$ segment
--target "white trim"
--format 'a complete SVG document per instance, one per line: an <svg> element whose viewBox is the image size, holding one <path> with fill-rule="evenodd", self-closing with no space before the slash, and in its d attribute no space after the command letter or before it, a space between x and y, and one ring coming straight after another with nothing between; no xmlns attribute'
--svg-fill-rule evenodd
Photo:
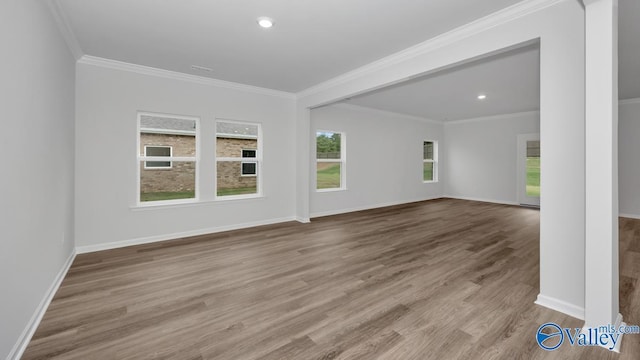
<svg viewBox="0 0 640 360"><path fill-rule="evenodd" d="M619 105L637 104L640 104L640 98L633 98L629 99L619 100Z"/></svg>
<svg viewBox="0 0 640 360"><path fill-rule="evenodd" d="M217 150L218 138L217 127L218 123L229 123L257 127L257 135L255 136L256 144L256 158L251 158L256 164L256 193L251 194L233 195L218 195L218 177L217 168L219 162L241 162L241 170L240 175L242 178L242 166L243 160L248 158L221 157L217 157L217 152L214 157L215 162L214 179L214 201L225 201L252 198L259 198L264 197L263 178L262 174L263 166L263 140L262 123L245 121L232 120L220 118L215 118L216 134L214 146Z"/></svg>
<svg viewBox="0 0 640 360"><path fill-rule="evenodd" d="M87 55L83 55L78 61L78 63L140 74L170 79L223 88L276 97L296 100L296 95L292 93L276 90L248 85L206 77L193 75L184 73L141 65Z"/></svg>
<svg viewBox="0 0 640 360"><path fill-rule="evenodd" d="M435 124L441 125L444 123L441 121L427 118L404 113L400 113L368 107L353 104L343 103L339 103L330 105L332 107L340 108L353 111L366 112L371 114L389 116L403 118L401 119L413 120Z"/></svg>
<svg viewBox="0 0 640 360"><path fill-rule="evenodd" d="M620 213L619 212L619 217L621 217L633 219L640 219L640 215L636 214Z"/></svg>
<svg viewBox="0 0 640 360"><path fill-rule="evenodd" d="M534 303L541 306L557 311L581 320L584 320L585 316L585 308L557 299L540 294L539 295Z"/></svg>
<svg viewBox="0 0 640 360"><path fill-rule="evenodd" d="M256 135L235 134L220 133L216 133L216 137L224 138L241 139L254 140L258 138L258 136Z"/></svg>
<svg viewBox="0 0 640 360"><path fill-rule="evenodd" d="M119 248L131 246L179 239L187 237L203 235L248 228L292 221L297 221L294 216L245 223L194 230L169 234L152 236L132 239L99 244L80 246L76 247L76 253L81 254L99 251Z"/></svg>
<svg viewBox="0 0 640 360"><path fill-rule="evenodd" d="M194 193L194 198L160 201L160 205L179 203L183 203L188 204L199 201L200 191L199 192L200 176L200 144L201 140L200 135L200 117L194 116L167 114L143 111L137 111L136 116L136 126L137 130L136 137L136 201L135 203L137 207L144 207L147 202L141 202L141 178L140 161L145 161L145 170L146 168L146 160L154 161L157 157L152 157L140 156L141 136L141 122L142 116L161 117L179 119L183 120L194 121L196 126L195 133L195 145L196 157L171 157L171 161L181 161L194 162L195 168ZM166 159L161 158L155 161L166 161ZM152 203L156 201L149 201ZM166 167L164 170L168 170Z"/></svg>
<svg viewBox="0 0 640 360"><path fill-rule="evenodd" d="M144 128L140 128L141 133L158 134L177 135L192 136L196 136L196 131L184 130L160 129L158 128Z"/></svg>
<svg viewBox="0 0 640 360"><path fill-rule="evenodd" d="M300 98L316 94L334 87L379 71L417 56L427 54L439 48L453 44L459 41L494 27L504 24L554 5L565 0L527 0L518 3L471 22L418 44L363 66L301 91L297 93L297 97Z"/></svg>
<svg viewBox="0 0 640 360"><path fill-rule="evenodd" d="M493 120L499 120L511 118L516 117L520 117L532 115L539 115L541 111L537 110L529 111L513 113L487 116L474 118L461 119L455 120L451 120L443 122L444 125L456 124L463 123L484 121Z"/></svg>
<svg viewBox="0 0 640 360"><path fill-rule="evenodd" d="M387 207L402 205L420 202L434 200L443 198L440 196L434 196L432 197L428 197L421 199L416 199L387 202L369 205L365 205L361 206L343 209L339 209L319 212L311 213L311 218L315 218L336 215L354 212L369 210Z"/></svg>
<svg viewBox="0 0 640 360"><path fill-rule="evenodd" d="M51 285L35 311L26 327L23 331L10 353L8 354L7 359L20 359L27 347L40 323L54 296L61 285L76 256L76 251L73 250L54 279Z"/></svg>
<svg viewBox="0 0 640 360"><path fill-rule="evenodd" d="M442 198L447 198L451 199L464 200L470 201L483 202L498 204L507 205L513 205L517 206L521 205L518 202L514 201L496 200L492 199L480 198L473 197L459 196L447 195L443 195Z"/></svg>
<svg viewBox="0 0 640 360"><path fill-rule="evenodd" d="M72 55L76 61L85 55L84 54L64 12L61 7L58 0L45 0L44 2L46 3L53 17L64 40Z"/></svg>
<svg viewBox="0 0 640 360"><path fill-rule="evenodd" d="M295 218L295 222L296 221L300 223L306 224L311 222L309 218L304 218L296 216Z"/></svg>

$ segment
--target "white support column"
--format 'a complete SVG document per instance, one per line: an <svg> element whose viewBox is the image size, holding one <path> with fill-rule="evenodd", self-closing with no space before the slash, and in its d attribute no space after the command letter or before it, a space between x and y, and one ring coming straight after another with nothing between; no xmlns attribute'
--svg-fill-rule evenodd
<svg viewBox="0 0 640 360"><path fill-rule="evenodd" d="M618 40L618 0L583 0L586 12L586 150L586 241L585 262L586 266L585 303L585 327L594 327L603 325L621 323L622 318L619 314L618 223Z"/></svg>
<svg viewBox="0 0 640 360"><path fill-rule="evenodd" d="M298 222L306 223L310 221L310 154L310 148L311 144L310 137L310 127L311 117L310 110L305 105L298 102L296 113L296 218Z"/></svg>

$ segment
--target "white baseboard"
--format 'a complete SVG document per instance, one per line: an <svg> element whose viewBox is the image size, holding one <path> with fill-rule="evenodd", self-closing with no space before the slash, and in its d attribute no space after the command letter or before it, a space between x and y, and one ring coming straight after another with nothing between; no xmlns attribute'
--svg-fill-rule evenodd
<svg viewBox="0 0 640 360"><path fill-rule="evenodd" d="M592 328L597 328L604 325L613 325L615 329L620 329L621 326L625 326L627 325L623 322L623 318L622 314L618 313L616 318L613 324L589 324L585 323L582 329L581 333L587 333L587 329ZM607 346L599 345L599 346L616 353L620 353L621 346L624 333L619 333L619 337L615 346L612 350Z"/></svg>
<svg viewBox="0 0 640 360"><path fill-rule="evenodd" d="M124 247L177 239L187 237L203 235L227 231L243 229L253 227L293 221L297 221L297 217L286 217L246 223L202 229L190 231L167 234L119 241L92 245L78 246L76 248L76 253L81 254Z"/></svg>
<svg viewBox="0 0 640 360"><path fill-rule="evenodd" d="M620 213L619 216L620 217L635 219L640 219L640 215L632 214Z"/></svg>
<svg viewBox="0 0 640 360"><path fill-rule="evenodd" d="M490 199L480 198L471 197L459 196L447 195L443 195L443 198L448 198L462 200L463 200L492 203L498 204L509 205L517 205L515 206L521 205L517 202L513 201L506 201Z"/></svg>
<svg viewBox="0 0 640 360"><path fill-rule="evenodd" d="M296 217L295 220L301 223L310 223L310 218Z"/></svg>
<svg viewBox="0 0 640 360"><path fill-rule="evenodd" d="M535 303L536 304L565 314L584 321L585 315L585 311L584 307L580 307L558 299L539 294Z"/></svg>
<svg viewBox="0 0 640 360"><path fill-rule="evenodd" d="M53 282L47 291L44 297L36 309L27 326L23 331L7 358L17 360L21 358L29 343L40 323L54 296L59 288L75 258L77 252L73 251L72 252L56 276Z"/></svg>
<svg viewBox="0 0 640 360"><path fill-rule="evenodd" d="M394 206L424 201L433 200L442 198L442 196L435 196L426 198L402 201L398 201L382 203L375 204L349 208L332 210L327 211L317 212L311 213L311 218L314 218L328 216L343 214L353 212L368 210L385 207Z"/></svg>

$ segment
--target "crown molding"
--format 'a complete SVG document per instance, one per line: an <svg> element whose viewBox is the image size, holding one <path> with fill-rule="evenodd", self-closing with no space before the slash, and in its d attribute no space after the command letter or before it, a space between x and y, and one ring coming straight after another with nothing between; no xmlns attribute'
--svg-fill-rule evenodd
<svg viewBox="0 0 640 360"><path fill-rule="evenodd" d="M45 2L49 9L63 37L65 42L76 61L80 59L84 54L70 25L68 19L62 10L58 0L46 0Z"/></svg>
<svg viewBox="0 0 640 360"><path fill-rule="evenodd" d="M541 10L566 0L525 0L462 26L413 46L338 76L301 91L297 93L298 99L316 94L334 87L402 62L433 51L437 49L454 43L487 30Z"/></svg>
<svg viewBox="0 0 640 360"><path fill-rule="evenodd" d="M633 98L629 99L619 100L619 105L637 104L640 104L640 98Z"/></svg>
<svg viewBox="0 0 640 360"><path fill-rule="evenodd" d="M492 120L498 120L512 118L517 117L521 117L535 115L540 115L540 110L534 110L536 111L531 111L511 113L472 118L462 119L457 120L443 121L444 125L447 125L463 123L476 122Z"/></svg>
<svg viewBox="0 0 640 360"><path fill-rule="evenodd" d="M216 79L183 73L140 65L114 60L87 55L83 55L78 61L79 64L83 64L124 71L145 75L170 79L223 88L258 94L296 100L296 95L292 93L265 88L242 84Z"/></svg>
<svg viewBox="0 0 640 360"><path fill-rule="evenodd" d="M438 120L431 119L413 115L378 109L374 108L351 104L343 103L331 104L330 107L335 107L353 111L366 112L372 114L389 116L398 117L404 119L413 120L441 125L444 123Z"/></svg>

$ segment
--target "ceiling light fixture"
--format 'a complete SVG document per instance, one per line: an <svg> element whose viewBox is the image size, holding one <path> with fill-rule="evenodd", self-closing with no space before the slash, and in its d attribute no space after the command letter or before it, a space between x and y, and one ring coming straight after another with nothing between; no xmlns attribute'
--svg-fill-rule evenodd
<svg viewBox="0 0 640 360"><path fill-rule="evenodd" d="M263 28L269 28L273 27L274 23L274 20L268 17L260 17L257 19L257 23Z"/></svg>
<svg viewBox="0 0 640 360"><path fill-rule="evenodd" d="M479 94L477 97L478 100L484 100L488 97L484 94Z"/></svg>

